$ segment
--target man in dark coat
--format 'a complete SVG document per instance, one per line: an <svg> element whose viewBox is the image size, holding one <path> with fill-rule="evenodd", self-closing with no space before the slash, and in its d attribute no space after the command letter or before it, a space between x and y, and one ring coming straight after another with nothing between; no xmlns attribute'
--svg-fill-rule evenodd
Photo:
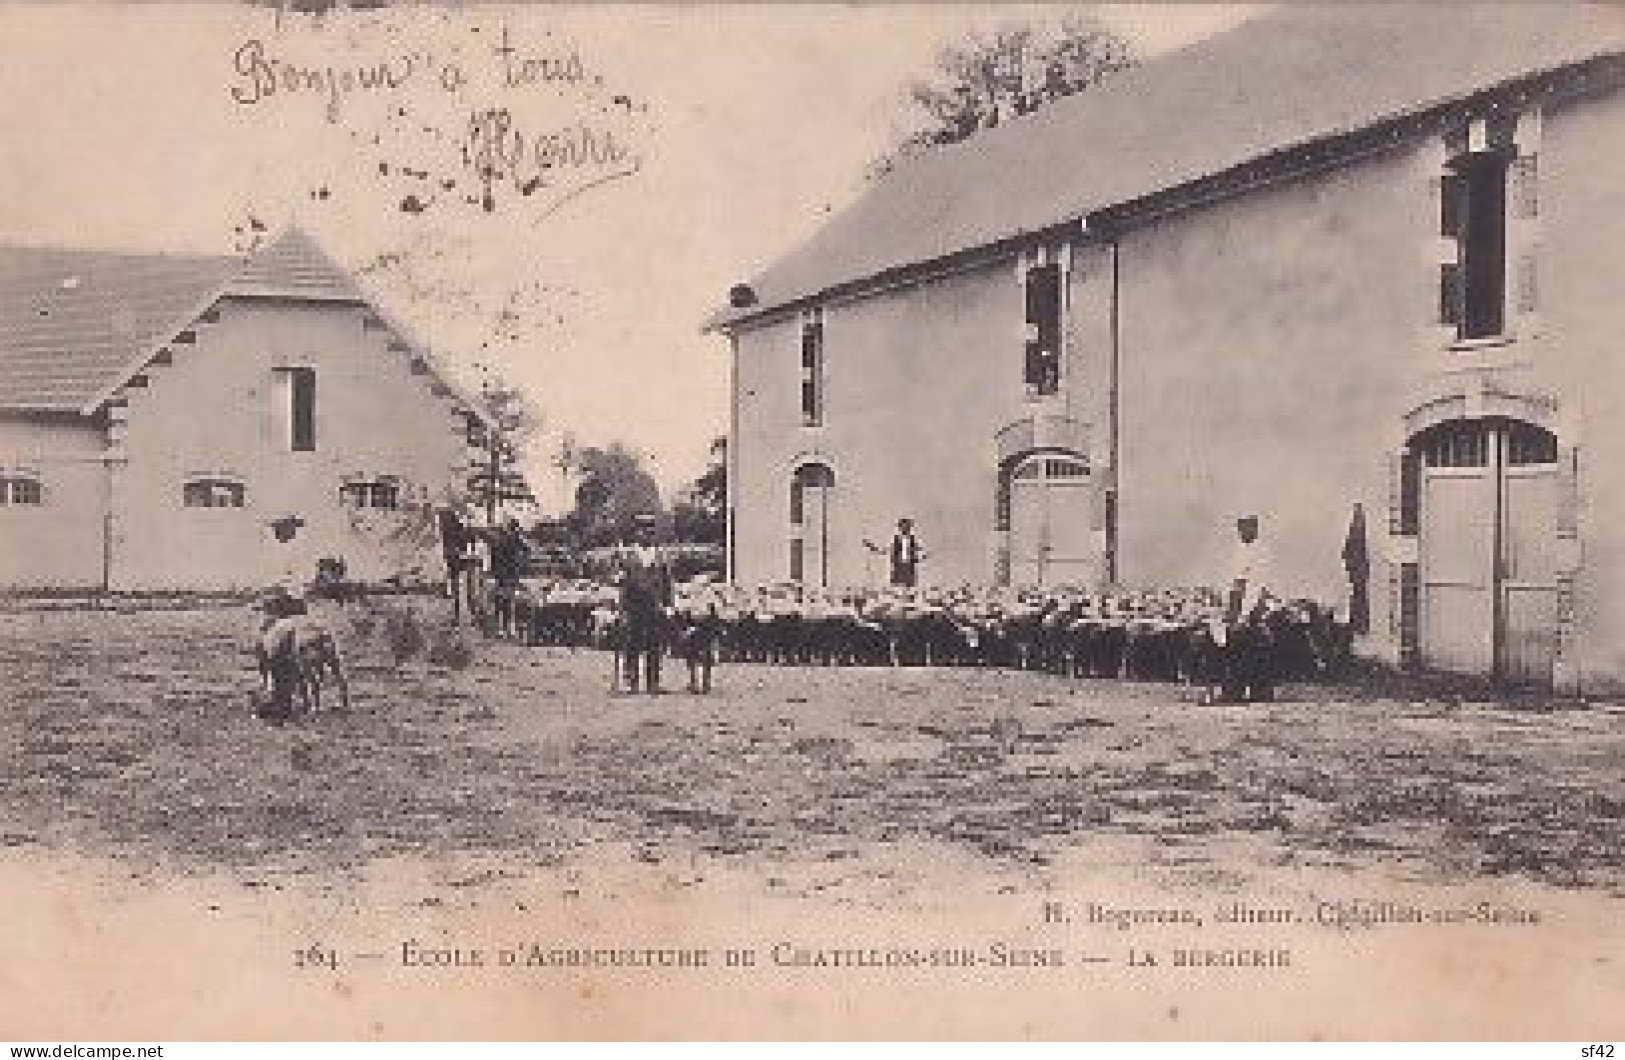
<svg viewBox="0 0 1625 1060"><path fill-rule="evenodd" d="M925 556L914 531L912 519L904 518L899 520L890 547L890 581L893 586L912 588L917 585L919 564Z"/></svg>
<svg viewBox="0 0 1625 1060"><path fill-rule="evenodd" d="M624 550L621 559L620 605L624 632L623 661L628 690L636 692L641 685L648 694L659 694L661 661L666 644L668 620L674 601L674 585L670 568L662 552L654 543L656 523L653 516L640 515L636 522L634 544Z"/></svg>
<svg viewBox="0 0 1625 1060"><path fill-rule="evenodd" d="M452 604L453 623L460 622L465 577L464 554L468 533L456 512L450 508L442 508L438 513L439 534L446 574L446 590Z"/></svg>
<svg viewBox="0 0 1625 1060"><path fill-rule="evenodd" d="M527 564L528 549L517 521L511 518L494 536L491 551L491 568L496 628L497 636L515 635L515 606L521 580Z"/></svg>

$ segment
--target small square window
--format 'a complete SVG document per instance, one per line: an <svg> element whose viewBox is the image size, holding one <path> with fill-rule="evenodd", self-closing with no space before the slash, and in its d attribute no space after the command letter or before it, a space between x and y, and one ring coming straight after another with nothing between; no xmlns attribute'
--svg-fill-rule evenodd
<svg viewBox="0 0 1625 1060"><path fill-rule="evenodd" d="M183 506L190 508L241 508L245 506L246 488L242 483L224 479L193 479L183 484Z"/></svg>
<svg viewBox="0 0 1625 1060"><path fill-rule="evenodd" d="M388 480L358 481L344 484L340 491L342 500L349 506L356 509L395 510L399 508L400 489L398 483Z"/></svg>
<svg viewBox="0 0 1625 1060"><path fill-rule="evenodd" d="M43 504L43 491L41 483L36 479L25 476L0 478L0 504L35 506Z"/></svg>

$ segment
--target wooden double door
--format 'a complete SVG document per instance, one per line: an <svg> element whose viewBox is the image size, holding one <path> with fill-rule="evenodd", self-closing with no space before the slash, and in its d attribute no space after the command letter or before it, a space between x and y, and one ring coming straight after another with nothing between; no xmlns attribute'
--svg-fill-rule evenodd
<svg viewBox="0 0 1625 1060"><path fill-rule="evenodd" d="M1557 644L1557 533L1559 490L1556 439L1548 432L1517 420L1459 420L1431 429L1414 442L1420 470L1420 582L1419 649L1424 664L1445 671L1489 676L1513 684L1550 685Z"/></svg>
<svg viewBox="0 0 1625 1060"><path fill-rule="evenodd" d="M1096 535L1092 532L1093 488L1087 464L1080 458L1056 453L1031 456L1012 469L1009 485L1010 511L1010 581L1017 585L1094 585L1099 575L1103 561Z"/></svg>

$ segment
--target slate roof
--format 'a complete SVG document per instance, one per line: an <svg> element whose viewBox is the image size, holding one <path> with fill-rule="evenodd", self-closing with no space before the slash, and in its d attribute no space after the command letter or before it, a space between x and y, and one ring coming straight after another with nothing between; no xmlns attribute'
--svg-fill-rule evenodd
<svg viewBox="0 0 1625 1060"><path fill-rule="evenodd" d="M1618 8L1556 4L1347 4L1322 6L1294 4L1124 73L1091 90L907 162L877 182L803 244L751 280L757 304L719 313L712 325L727 325L834 288L1066 223L1207 177L1272 153L1427 110L1525 76L1620 52L1625 19Z"/></svg>
<svg viewBox="0 0 1625 1060"><path fill-rule="evenodd" d="M247 296L272 296L360 302L367 300L347 272L337 265L299 228L290 228L277 239L247 258L231 281L226 293Z"/></svg>
<svg viewBox="0 0 1625 1060"><path fill-rule="evenodd" d="M75 412L102 389L117 383L131 362L167 340L208 307L241 262L233 258L167 255L143 255L74 250L0 247L0 408Z"/></svg>
<svg viewBox="0 0 1625 1060"><path fill-rule="evenodd" d="M81 412L140 368L145 359L192 323L221 296L277 297L366 302L351 278L296 227L248 257L148 254L28 247L0 247L0 409L48 412Z"/></svg>

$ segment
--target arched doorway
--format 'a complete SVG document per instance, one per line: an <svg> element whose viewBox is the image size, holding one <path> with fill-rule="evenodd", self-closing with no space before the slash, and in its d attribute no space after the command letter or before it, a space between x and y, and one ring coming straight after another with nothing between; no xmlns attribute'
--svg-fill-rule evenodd
<svg viewBox="0 0 1625 1060"><path fill-rule="evenodd" d="M829 561L830 539L831 496L835 483L834 473L828 465L820 462L808 462L795 467L791 481L790 512L791 531L789 563L789 577L792 582L824 587L829 585L830 566Z"/></svg>
<svg viewBox="0 0 1625 1060"><path fill-rule="evenodd" d="M1009 535L1009 581L1016 585L1073 584L1090 585L1098 579L1102 559L1094 527L1092 482L1087 462L1077 455L1055 452L1039 452L1019 458L1007 467L1002 485L1005 495L1002 499Z"/></svg>
<svg viewBox="0 0 1625 1060"><path fill-rule="evenodd" d="M1509 683L1550 685L1557 646L1559 553L1557 528L1560 487L1557 438L1545 429L1520 420L1494 417L1445 421L1417 434L1409 445L1417 469L1410 478L1419 521L1419 653L1423 664L1451 672L1491 675Z"/></svg>

